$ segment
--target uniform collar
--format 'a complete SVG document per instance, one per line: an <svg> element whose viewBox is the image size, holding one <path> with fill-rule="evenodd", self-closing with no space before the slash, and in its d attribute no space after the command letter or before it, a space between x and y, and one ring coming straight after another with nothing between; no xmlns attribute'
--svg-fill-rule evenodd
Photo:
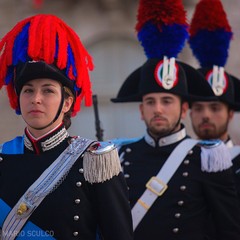
<svg viewBox="0 0 240 240"><path fill-rule="evenodd" d="M61 124L46 134L39 138L34 138L28 130L27 128L25 129L24 142L24 146L29 150L38 154L42 153L40 152L45 152L52 149L57 146L69 136L69 134L63 124Z"/></svg>
<svg viewBox="0 0 240 240"><path fill-rule="evenodd" d="M231 138L227 138L229 139L225 141L225 145L229 148L233 147L234 146L233 142Z"/></svg>
<svg viewBox="0 0 240 240"><path fill-rule="evenodd" d="M150 145L153 147L156 147L157 144L160 147L169 145L179 141L186 137L186 130L184 126L181 130L172 134L159 139L157 141L148 134L150 133L146 133L144 137L145 141Z"/></svg>

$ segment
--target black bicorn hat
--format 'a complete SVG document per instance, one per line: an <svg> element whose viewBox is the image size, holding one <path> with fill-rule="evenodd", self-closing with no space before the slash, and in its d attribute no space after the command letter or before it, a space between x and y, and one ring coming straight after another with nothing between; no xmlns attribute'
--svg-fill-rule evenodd
<svg viewBox="0 0 240 240"><path fill-rule="evenodd" d="M159 80L157 76L157 70L161 64L157 59L151 59L144 64L129 75L122 85L118 93L116 98L112 98L111 101L115 103L134 102L140 102L142 99L142 95L153 92L167 92L175 94L180 96L186 101L190 103L194 101L202 99L204 102L206 98L209 100L215 100L216 98L210 86L207 82L202 74L193 67L185 63L180 61L176 61L176 65L178 69L178 76L184 83L179 84L168 90L160 86ZM148 80L152 77L152 81Z"/></svg>
<svg viewBox="0 0 240 240"><path fill-rule="evenodd" d="M225 71L224 67L227 61L229 48L233 33L227 19L226 13L223 8L221 1L217 0L214 1L200 0L196 7L190 26L190 33L189 44L194 56L197 58L201 67L198 69L204 76L206 81L212 89L212 96L204 96L205 86L194 86L191 91L199 92L199 98L196 97L196 101L220 101L226 103L232 110L238 111L239 109L235 102L235 86L231 75Z"/></svg>
<svg viewBox="0 0 240 240"><path fill-rule="evenodd" d="M141 71L141 67L140 67L135 70L135 71L131 73L123 83L119 90L118 94L117 94L116 98L111 98L111 101L115 103L126 102L137 102L141 101L141 98L138 92L138 90L140 79Z"/></svg>
<svg viewBox="0 0 240 240"><path fill-rule="evenodd" d="M230 76L233 82L234 88L234 97L235 111L240 111L240 79L230 74Z"/></svg>

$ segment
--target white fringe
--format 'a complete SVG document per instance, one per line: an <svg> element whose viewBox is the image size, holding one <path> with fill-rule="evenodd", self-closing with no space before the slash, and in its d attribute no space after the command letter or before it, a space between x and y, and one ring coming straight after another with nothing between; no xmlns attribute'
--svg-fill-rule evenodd
<svg viewBox="0 0 240 240"><path fill-rule="evenodd" d="M114 149L110 151L102 154L95 154L89 151L85 152L83 159L83 162L84 176L86 180L87 181L91 183L100 183L110 179L114 176L117 176L122 170L117 149Z"/></svg>
<svg viewBox="0 0 240 240"><path fill-rule="evenodd" d="M211 172L217 172L225 170L231 167L232 165L231 157L230 153L228 149L222 141L220 144L214 147L209 147L211 148L205 147L201 147L201 167L202 171Z"/></svg>

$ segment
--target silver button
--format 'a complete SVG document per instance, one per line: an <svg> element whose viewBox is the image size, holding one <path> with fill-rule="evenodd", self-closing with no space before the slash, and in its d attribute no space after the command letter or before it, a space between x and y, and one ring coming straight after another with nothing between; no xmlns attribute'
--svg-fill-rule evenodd
<svg viewBox="0 0 240 240"><path fill-rule="evenodd" d="M75 215L74 218L75 221L78 221L79 220L79 216L77 215Z"/></svg>
<svg viewBox="0 0 240 240"><path fill-rule="evenodd" d="M176 213L175 216L175 218L180 218L181 214L180 213Z"/></svg>
<svg viewBox="0 0 240 240"><path fill-rule="evenodd" d="M132 151L130 148L126 148L126 152L129 153Z"/></svg>
<svg viewBox="0 0 240 240"><path fill-rule="evenodd" d="M83 173L84 172L82 167L81 169L80 167L79 172L79 173Z"/></svg>
<svg viewBox="0 0 240 240"><path fill-rule="evenodd" d="M183 206L184 202L185 201L180 200L179 202L178 200L178 205L181 206Z"/></svg>
<svg viewBox="0 0 240 240"><path fill-rule="evenodd" d="M173 228L173 232L176 233L180 232L179 231L179 228Z"/></svg>
<svg viewBox="0 0 240 240"><path fill-rule="evenodd" d="M187 190L186 189L186 186L182 185L184 186L180 186L180 190L183 191Z"/></svg>
<svg viewBox="0 0 240 240"><path fill-rule="evenodd" d="M193 150L190 150L188 153L188 155L192 155L193 154Z"/></svg>
<svg viewBox="0 0 240 240"><path fill-rule="evenodd" d="M4 158L0 157L0 162L4 160L2 159Z"/></svg>
<svg viewBox="0 0 240 240"><path fill-rule="evenodd" d="M129 178L131 176L128 174L124 174L125 179L126 178Z"/></svg>
<svg viewBox="0 0 240 240"><path fill-rule="evenodd" d="M78 204L79 204L81 200L79 199L75 199L75 203Z"/></svg>
<svg viewBox="0 0 240 240"><path fill-rule="evenodd" d="M184 159L184 164L187 165L191 162L190 161L186 159L185 161Z"/></svg>
<svg viewBox="0 0 240 240"><path fill-rule="evenodd" d="M76 186L79 187L83 186L82 185L82 183L80 182L76 182Z"/></svg>
<svg viewBox="0 0 240 240"><path fill-rule="evenodd" d="M76 236L74 237L78 236L79 233L77 232L73 232L73 236Z"/></svg>
<svg viewBox="0 0 240 240"><path fill-rule="evenodd" d="M129 166L130 164L130 162L126 161L124 163L125 166Z"/></svg>
<svg viewBox="0 0 240 240"><path fill-rule="evenodd" d="M188 172L183 172L183 174L181 174L185 177L188 177Z"/></svg>

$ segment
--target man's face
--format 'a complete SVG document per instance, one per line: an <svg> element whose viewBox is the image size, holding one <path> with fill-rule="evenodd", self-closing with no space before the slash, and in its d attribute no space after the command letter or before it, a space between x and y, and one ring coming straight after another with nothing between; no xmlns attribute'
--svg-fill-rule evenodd
<svg viewBox="0 0 240 240"><path fill-rule="evenodd" d="M229 109L227 105L221 102L217 101L212 101L214 102L193 102L191 110L190 115L192 123L192 126L195 133L200 139L220 139L224 141L227 139L228 135L227 131L229 122L233 117L233 111Z"/></svg>
<svg viewBox="0 0 240 240"><path fill-rule="evenodd" d="M156 138L166 135L173 130L175 131L180 129L180 124L178 124L179 119L185 118L188 107L187 103L182 104L180 98L175 95L167 93L151 93L144 96L141 104L140 105L141 118L144 120L147 127L151 135ZM175 130L176 124L178 125Z"/></svg>

